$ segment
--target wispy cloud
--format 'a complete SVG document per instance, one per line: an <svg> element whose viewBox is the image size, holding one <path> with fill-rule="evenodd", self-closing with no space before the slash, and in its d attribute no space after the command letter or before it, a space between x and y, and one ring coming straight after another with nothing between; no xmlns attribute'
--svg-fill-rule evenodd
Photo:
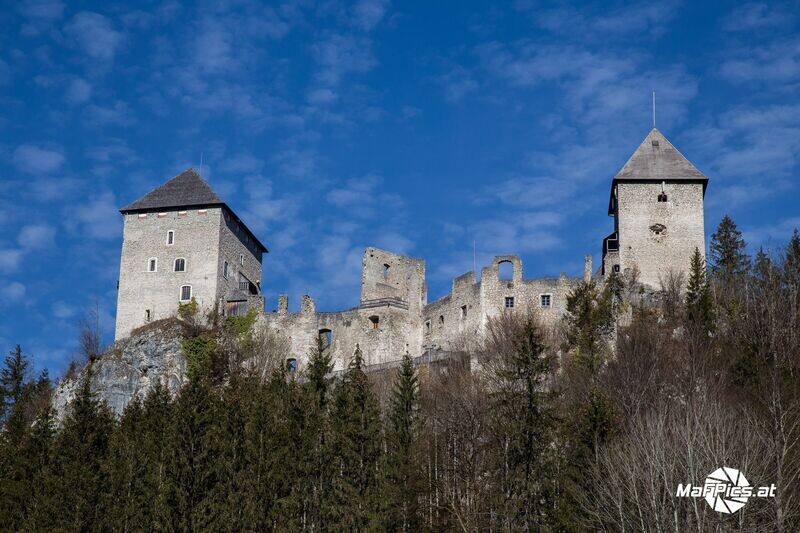
<svg viewBox="0 0 800 533"><path fill-rule="evenodd" d="M115 29L112 20L98 13L83 11L74 16L65 27L66 34L74 40L91 59L101 61L110 61L124 42L125 38L123 33Z"/></svg>
<svg viewBox="0 0 800 533"><path fill-rule="evenodd" d="M65 158L60 149L56 148L26 144L18 146L14 151L13 156L13 163L21 170L27 173L35 175L51 173L60 169L65 162Z"/></svg>
<svg viewBox="0 0 800 533"><path fill-rule="evenodd" d="M737 7L723 19L722 28L728 31L748 31L787 26L791 24L795 18L795 15L781 6L764 3L747 3Z"/></svg>

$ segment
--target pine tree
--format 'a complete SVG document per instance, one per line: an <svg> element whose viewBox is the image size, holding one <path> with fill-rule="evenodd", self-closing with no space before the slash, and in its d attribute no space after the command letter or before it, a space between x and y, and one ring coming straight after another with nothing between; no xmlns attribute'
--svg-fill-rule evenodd
<svg viewBox="0 0 800 533"><path fill-rule="evenodd" d="M335 530L361 531L378 528L381 481L380 463L381 459L381 428L379 407L363 368L363 357L360 349L357 345L354 356L335 394L333 417L334 460L335 472L333 483L334 493L326 511L329 527Z"/></svg>
<svg viewBox="0 0 800 533"><path fill-rule="evenodd" d="M714 330L714 320L713 303L709 283L707 278L705 262L698 248L696 247L691 259L689 280L687 285L686 304L686 314L687 326L693 330L699 331L705 334Z"/></svg>
<svg viewBox="0 0 800 533"><path fill-rule="evenodd" d="M787 283L796 287L800 287L800 232L795 229L785 251L784 268L784 276Z"/></svg>
<svg viewBox="0 0 800 533"><path fill-rule="evenodd" d="M100 529L105 520L105 510L101 503L109 489L107 473L103 467L107 457L109 440L114 426L114 418L108 408L97 399L91 388L91 364L78 389L77 394L69 407L67 416L54 444L53 460L43 481L43 494L32 520L37 529L60 530L91 530Z"/></svg>
<svg viewBox="0 0 800 533"><path fill-rule="evenodd" d="M606 281L603 291L599 292L594 281L581 281L576 288L567 295L566 312L564 318L567 348L574 351L574 361L593 375L600 366L609 347L610 336L614 329L615 309L618 304L622 281L616 274L612 273Z"/></svg>
<svg viewBox="0 0 800 533"><path fill-rule="evenodd" d="M554 430L553 394L546 389L546 381L553 365L552 357L548 355L541 329L534 317L528 316L516 327L511 340L512 348L502 355L495 371L498 388L492 395L496 416L496 433L500 439L498 453L501 458L499 467L502 491L502 499L499 506L505 530L546 530L552 522L553 500L547 482L551 473L552 461L549 452ZM584 287L588 292L592 288L588 284Z"/></svg>
<svg viewBox="0 0 800 533"><path fill-rule="evenodd" d="M421 491L416 453L419 442L421 426L419 415L420 402L418 378L410 355L406 352L396 376L392 395L387 436L387 494L389 502L387 529L394 531L417 531L420 526L417 511L417 499Z"/></svg>
<svg viewBox="0 0 800 533"><path fill-rule="evenodd" d="M741 232L735 222L726 214L721 221L716 231L712 236L710 246L711 270L715 277L726 285L746 274L749 268L749 258L745 251L746 245Z"/></svg>
<svg viewBox="0 0 800 533"><path fill-rule="evenodd" d="M16 403L21 401L23 394L27 376L28 361L23 353L20 345L16 345L14 349L10 351L4 362L4 366L0 372L0 391L2 395L0 418L0 422L4 421L6 417Z"/></svg>

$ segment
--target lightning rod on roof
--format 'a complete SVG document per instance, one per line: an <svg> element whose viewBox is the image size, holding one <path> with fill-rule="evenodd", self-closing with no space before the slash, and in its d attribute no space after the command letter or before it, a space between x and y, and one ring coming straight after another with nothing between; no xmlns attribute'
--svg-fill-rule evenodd
<svg viewBox="0 0 800 533"><path fill-rule="evenodd" d="M654 90L652 93L652 103L653 123L653 128L657 127L656 126L656 93Z"/></svg>
<svg viewBox="0 0 800 533"><path fill-rule="evenodd" d="M198 172L201 176L202 175L203 157L203 153L201 150L200 158L200 162Z"/></svg>

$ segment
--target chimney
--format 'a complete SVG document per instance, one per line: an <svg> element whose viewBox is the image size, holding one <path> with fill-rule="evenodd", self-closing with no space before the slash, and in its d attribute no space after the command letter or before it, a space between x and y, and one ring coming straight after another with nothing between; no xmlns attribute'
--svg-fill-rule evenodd
<svg viewBox="0 0 800 533"><path fill-rule="evenodd" d="M585 282L591 281L592 275L592 255L586 255L584 259L584 271L583 278Z"/></svg>
<svg viewBox="0 0 800 533"><path fill-rule="evenodd" d="M285 315L288 311L288 294L282 294L278 296L278 314Z"/></svg>

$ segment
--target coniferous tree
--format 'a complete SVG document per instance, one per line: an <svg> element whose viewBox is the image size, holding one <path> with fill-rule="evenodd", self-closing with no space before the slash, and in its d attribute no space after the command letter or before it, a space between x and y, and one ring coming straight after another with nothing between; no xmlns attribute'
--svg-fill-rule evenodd
<svg viewBox="0 0 800 533"><path fill-rule="evenodd" d="M749 266L749 258L745 252L746 245L741 232L735 223L729 216L725 215L716 230L712 235L710 245L711 271L725 286L747 273Z"/></svg>
<svg viewBox="0 0 800 533"><path fill-rule="evenodd" d="M796 287L800 287L800 232L795 229L785 251L784 268L784 276L788 284Z"/></svg>
<svg viewBox="0 0 800 533"><path fill-rule="evenodd" d="M553 394L546 389L546 380L551 371L553 360L548 354L541 328L533 316L528 316L511 331L510 347L501 354L495 370L498 389L492 393L496 417L496 432L499 437L500 475L502 492L499 507L503 528L507 530L545 530L553 524L553 497L548 481L553 464L549 451L553 438L554 423Z"/></svg>
<svg viewBox="0 0 800 533"><path fill-rule="evenodd" d="M27 375L28 361L23 352L20 345L16 345L14 349L10 351L4 362L4 366L0 372L0 391L2 395L0 402L2 409L0 413L0 423L4 420L15 404L22 399L25 384Z"/></svg>
<svg viewBox="0 0 800 533"><path fill-rule="evenodd" d="M421 427L421 421L419 417L420 397L418 378L410 355L406 351L396 377L391 399L391 404L388 418L387 443L387 495L388 501L387 520L387 529L394 531L417 531L420 527L417 506L417 499L422 490L418 476L418 466L417 449L419 442Z"/></svg>
<svg viewBox="0 0 800 533"><path fill-rule="evenodd" d="M714 330L713 303L704 260L698 248L696 248L691 259L690 272L686 295L687 325L691 329L706 334Z"/></svg>
<svg viewBox="0 0 800 533"><path fill-rule="evenodd" d="M109 488L107 472L103 467L107 459L109 439L114 427L114 418L104 403L100 402L91 389L91 363L80 383L76 396L69 406L67 415L54 443L52 461L43 482L43 494L32 520L38 529L83 531L101 529L105 519L102 501Z"/></svg>
<svg viewBox="0 0 800 533"><path fill-rule="evenodd" d="M617 273L612 273L606 281L602 291L599 291L594 281L581 281L576 288L567 295L566 312L564 318L567 349L573 350L574 358L578 365L586 369L593 375L602 363L604 355L608 352L610 336L613 331L615 314L622 283Z"/></svg>
<svg viewBox="0 0 800 533"><path fill-rule="evenodd" d="M361 349L357 346L354 356L335 394L332 421L334 448L334 459L333 497L327 507L328 526L335 530L362 531L377 528L381 517L378 513L381 500L381 428L379 407L368 378L363 369L364 364Z"/></svg>

